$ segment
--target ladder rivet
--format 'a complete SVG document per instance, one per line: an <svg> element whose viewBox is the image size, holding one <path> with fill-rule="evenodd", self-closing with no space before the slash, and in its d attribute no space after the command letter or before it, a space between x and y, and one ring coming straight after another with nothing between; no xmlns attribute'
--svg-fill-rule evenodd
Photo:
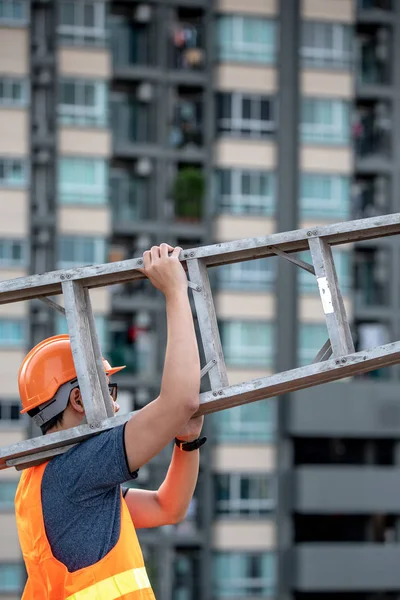
<svg viewBox="0 0 400 600"><path fill-rule="evenodd" d="M343 363L346 363L346 358L344 358L340 361Z"/></svg>
<svg viewBox="0 0 400 600"><path fill-rule="evenodd" d="M317 235L317 230L314 230L313 233L315 235Z"/></svg>
<svg viewBox="0 0 400 600"><path fill-rule="evenodd" d="M217 392L213 392L213 396L217 396Z"/></svg>
<svg viewBox="0 0 400 600"><path fill-rule="evenodd" d="M307 233L308 236L311 236L312 234L311 230L310 232L309 230Z"/></svg>
<svg viewBox="0 0 400 600"><path fill-rule="evenodd" d="M61 280L64 280L66 278L64 277L66 276L62 275L60 276Z"/></svg>
<svg viewBox="0 0 400 600"><path fill-rule="evenodd" d="M336 360L335 362L336 364L340 364L340 360Z"/></svg>
<svg viewBox="0 0 400 600"><path fill-rule="evenodd" d="M194 257L194 252L191 252L190 255L190 257Z"/></svg>
<svg viewBox="0 0 400 600"><path fill-rule="evenodd" d="M184 253L183 257L186 258L188 257L188 253Z"/></svg>
<svg viewBox="0 0 400 600"><path fill-rule="evenodd" d="M137 262L138 266L139 265L143 264L143 260L141 259L140 258Z"/></svg>
<svg viewBox="0 0 400 600"><path fill-rule="evenodd" d="M202 289L200 286L197 286L196 289L196 291L200 292Z"/></svg>
<svg viewBox="0 0 400 600"><path fill-rule="evenodd" d="M220 395L224 394L223 393L223 391L221 390L217 393Z"/></svg>
<svg viewBox="0 0 400 600"><path fill-rule="evenodd" d="M214 359L211 361L215 364L217 361L218 360Z"/></svg>
<svg viewBox="0 0 400 600"><path fill-rule="evenodd" d="M67 274L66 277L68 279L72 278L71 277L71 274Z"/></svg>

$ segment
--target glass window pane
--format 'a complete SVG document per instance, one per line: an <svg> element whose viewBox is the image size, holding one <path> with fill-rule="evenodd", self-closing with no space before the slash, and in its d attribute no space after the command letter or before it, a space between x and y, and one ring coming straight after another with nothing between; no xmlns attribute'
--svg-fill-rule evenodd
<svg viewBox="0 0 400 600"><path fill-rule="evenodd" d="M67 1L62 1L60 9L60 20L61 24L66 25L73 26L75 23L75 2Z"/></svg>
<svg viewBox="0 0 400 600"><path fill-rule="evenodd" d="M83 14L83 23L85 27L95 27L95 6L93 3L85 2L83 8L84 13Z"/></svg>

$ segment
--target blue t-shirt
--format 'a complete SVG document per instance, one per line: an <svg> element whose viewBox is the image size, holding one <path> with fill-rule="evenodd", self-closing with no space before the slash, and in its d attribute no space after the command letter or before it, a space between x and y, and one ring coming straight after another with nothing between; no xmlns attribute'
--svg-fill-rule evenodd
<svg viewBox="0 0 400 600"><path fill-rule="evenodd" d="M53 458L45 468L41 487L43 513L46 532L54 556L66 566L70 573L98 562L113 548L119 539L120 529L120 498L121 484L136 477L138 472L130 473L124 443L124 424L86 440L62 455Z"/></svg>

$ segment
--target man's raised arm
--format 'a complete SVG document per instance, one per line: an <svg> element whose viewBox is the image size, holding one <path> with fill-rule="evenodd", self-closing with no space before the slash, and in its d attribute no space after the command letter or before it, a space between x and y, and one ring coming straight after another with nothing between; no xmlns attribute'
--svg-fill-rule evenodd
<svg viewBox="0 0 400 600"><path fill-rule="evenodd" d="M142 272L150 279L154 286L164 293L166 300L168 334L166 354L160 394L157 398L135 414L128 422L125 428L125 445L130 471L135 471L157 454L180 432L199 406L200 376L200 362L191 309L188 296L187 276L179 260L180 248L172 248L166 244L161 244L144 253L144 268ZM173 249L172 255L167 253Z"/></svg>

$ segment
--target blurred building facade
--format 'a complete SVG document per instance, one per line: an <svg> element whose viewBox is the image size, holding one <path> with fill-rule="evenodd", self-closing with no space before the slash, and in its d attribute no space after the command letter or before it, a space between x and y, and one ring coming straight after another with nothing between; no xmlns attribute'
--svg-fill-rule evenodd
<svg viewBox="0 0 400 600"><path fill-rule="evenodd" d="M392 0L248 0L245 5L237 0L152 0L142 3L125 0L59 0L56 12L54 2L0 0L0 278L7 279L52 269L129 258L162 241L184 248L399 211L400 91L400 6ZM199 484L186 521L178 526L139 533L158 600L373 598L395 598L400 596L399 558L400 414L395 388L399 368L393 367L350 382L334 384L225 411L205 420L210 442L203 449ZM316 285L311 275L269 258L211 270L223 346L231 384L311 362L328 337ZM91 291L101 344L112 363L129 365L119 377L123 410L136 409L152 399L159 389L165 348L166 323L162 298L146 281ZM338 275L359 350L400 338L399 253L396 240L388 238L334 251ZM17 371L27 347L53 332L66 332L66 323L39 304L18 304L0 307L0 444L4 446L25 438L27 423L19 415ZM13 500L18 472L0 472L0 598L18 599L24 578L13 514ZM162 480L170 450L141 470L139 485L152 488Z"/></svg>

